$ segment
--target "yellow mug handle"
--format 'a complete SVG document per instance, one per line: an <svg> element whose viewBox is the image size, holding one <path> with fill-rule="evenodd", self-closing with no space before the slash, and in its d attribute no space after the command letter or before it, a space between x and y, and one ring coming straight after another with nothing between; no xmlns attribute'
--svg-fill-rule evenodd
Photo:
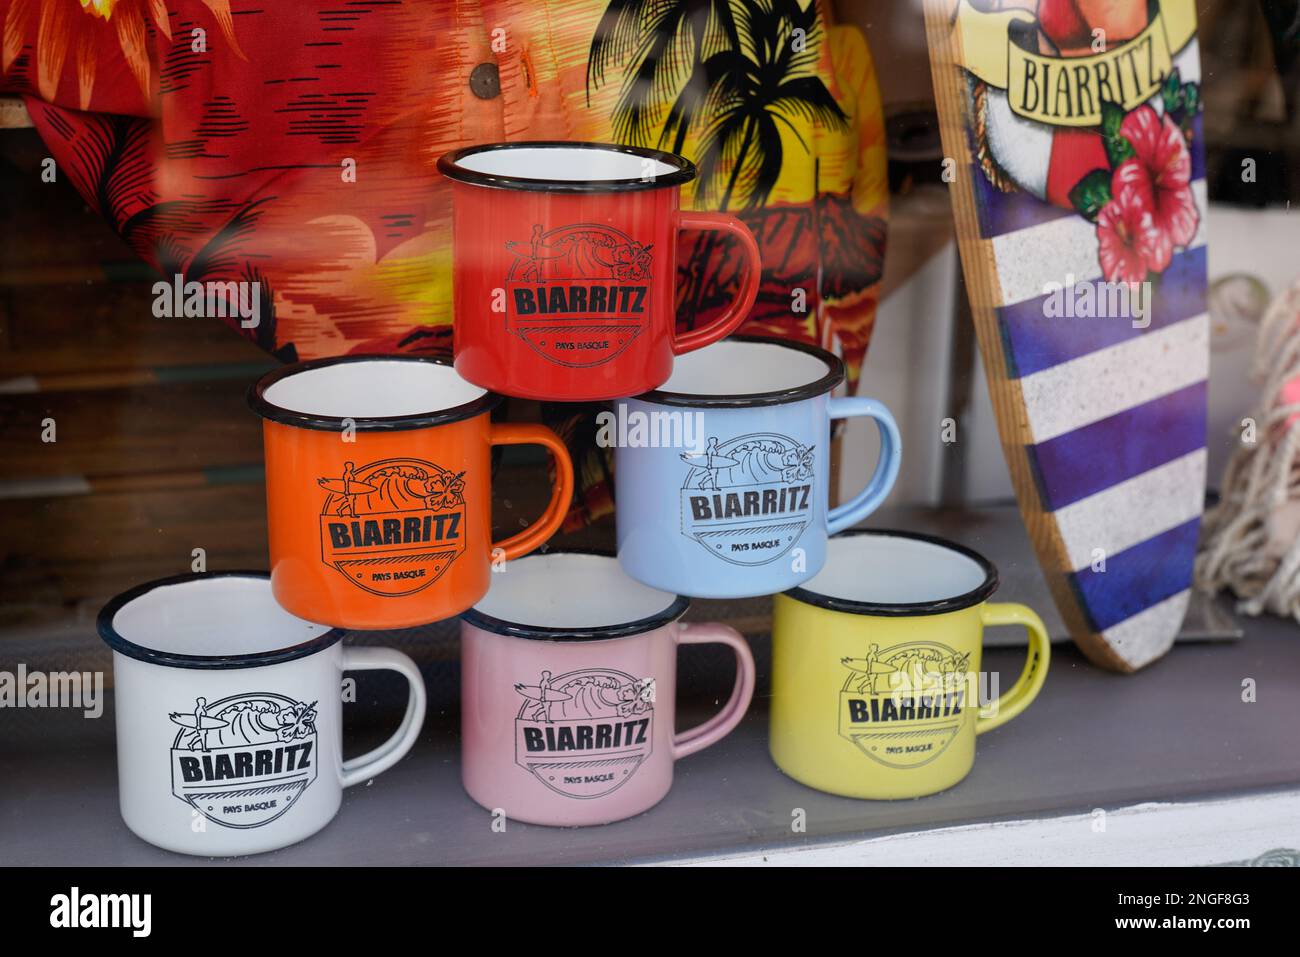
<svg viewBox="0 0 1300 957"><path fill-rule="evenodd" d="M1037 696L1045 680L1051 654L1049 635L1041 619L1031 608L1015 603L987 603L980 609L983 626L1012 625L1024 625L1028 631L1029 641L1028 655L1023 671L1013 686L997 699L997 708L994 714L987 716L979 715L976 725L977 735L999 727L1024 711Z"/></svg>

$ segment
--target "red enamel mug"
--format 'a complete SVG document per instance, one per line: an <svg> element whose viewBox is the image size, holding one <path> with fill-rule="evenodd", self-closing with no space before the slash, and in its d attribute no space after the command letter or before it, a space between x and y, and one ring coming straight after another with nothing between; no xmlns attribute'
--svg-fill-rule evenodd
<svg viewBox="0 0 1300 957"><path fill-rule="evenodd" d="M696 175L694 164L671 153L619 145L573 142L522 142L479 145L443 155L437 167L452 182L455 369L469 382L502 394L539 400L588 401L622 397L654 389L670 378L674 356L704 347L732 333L753 307L761 276L760 253L751 232L728 214L680 210L679 189ZM737 297L717 317L681 335L675 331L676 236L680 230L712 230L734 238L744 262Z"/></svg>

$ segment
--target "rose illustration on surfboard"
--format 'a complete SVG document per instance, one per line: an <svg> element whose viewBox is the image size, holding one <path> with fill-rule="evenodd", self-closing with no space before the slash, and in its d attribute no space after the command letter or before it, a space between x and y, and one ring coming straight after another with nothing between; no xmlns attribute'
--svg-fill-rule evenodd
<svg viewBox="0 0 1300 957"><path fill-rule="evenodd" d="M653 750L654 678L638 678L615 669L588 668L557 676L543 670L535 683L517 683L514 690L524 698L516 719L516 763L550 789L569 798L590 799L608 794L628 781Z"/></svg>
<svg viewBox="0 0 1300 957"><path fill-rule="evenodd" d="M515 257L506 280L506 327L546 359L571 368L597 366L617 356L640 333L648 313L653 261L652 247L638 242L613 227L593 224L575 224L547 230L540 224L533 224L529 240L505 243Z"/></svg>
<svg viewBox="0 0 1300 957"><path fill-rule="evenodd" d="M173 795L213 822L230 828L249 828L262 826L285 814L317 776L316 702L304 702L276 693L236 694L211 703L201 696L186 710L169 713L169 721L179 729L171 747Z"/></svg>
<svg viewBox="0 0 1300 957"><path fill-rule="evenodd" d="M336 476L318 477L317 484L326 494L320 515L322 559L358 586L378 596L399 596L415 593L435 582L466 548L465 527L464 472L454 472L422 459L392 458L357 467L352 461L343 462Z"/></svg>
<svg viewBox="0 0 1300 957"><path fill-rule="evenodd" d="M813 494L815 447L776 433L754 433L723 441L711 436L704 452L679 455L688 469L680 491L682 531L715 557L737 565L761 565L772 561L789 551L812 521L815 501Z"/></svg>

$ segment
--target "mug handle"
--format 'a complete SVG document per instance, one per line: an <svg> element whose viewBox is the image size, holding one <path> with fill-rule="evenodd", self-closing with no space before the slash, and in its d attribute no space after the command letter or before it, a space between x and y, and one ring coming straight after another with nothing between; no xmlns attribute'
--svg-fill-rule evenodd
<svg viewBox="0 0 1300 957"><path fill-rule="evenodd" d="M680 211L678 217L678 230L716 231L732 235L740 242L746 266L739 295L722 315L705 325L681 334L674 332L672 346L675 356L699 349L723 338L736 330L753 308L759 290L762 266L759 248L750 230L737 218L725 213L701 211Z"/></svg>
<svg viewBox="0 0 1300 957"><path fill-rule="evenodd" d="M672 756L674 761L714 744L732 731L744 716L750 704L755 686L755 666L751 650L742 635L731 627L718 623L682 624L678 627L675 641L679 644L703 644L718 643L730 646L736 657L736 679L730 699L720 712L705 722L675 736L672 745Z"/></svg>
<svg viewBox="0 0 1300 957"><path fill-rule="evenodd" d="M341 783L344 788L369 780L391 767L404 757L415 743L421 730L426 710L426 690L418 668L412 659L400 652L389 648L351 647L343 649L343 671L388 670L396 671L408 680L409 690L406 712L398 729L384 744L362 755L343 762Z"/></svg>
<svg viewBox="0 0 1300 957"><path fill-rule="evenodd" d="M1024 625L1029 635L1028 657L1021 674L1013 686L997 699L997 712L989 716L978 716L976 724L976 734L981 734L998 727L1023 712L1036 697L1044 683L1051 655L1050 638L1040 617L1032 609L1017 603L988 603L981 607L980 613L983 626L1010 625Z"/></svg>
<svg viewBox="0 0 1300 957"><path fill-rule="evenodd" d="M533 424L517 424L503 423L490 426L489 440L492 445L519 445L534 444L546 447L555 458L557 480L553 487L550 502L540 519L523 531L492 544L493 552L501 548L507 561L527 555L546 542L560 528L572 500L574 480L572 463L566 446L555 432L544 426Z"/></svg>
<svg viewBox="0 0 1300 957"><path fill-rule="evenodd" d="M835 419L865 416L876 422L880 439L880 451L875 470L866 487L846 503L830 510L827 522L829 534L834 534L860 522L877 509L893 488L901 465L901 437L893 417L884 405L869 397L834 397L829 400L829 417Z"/></svg>

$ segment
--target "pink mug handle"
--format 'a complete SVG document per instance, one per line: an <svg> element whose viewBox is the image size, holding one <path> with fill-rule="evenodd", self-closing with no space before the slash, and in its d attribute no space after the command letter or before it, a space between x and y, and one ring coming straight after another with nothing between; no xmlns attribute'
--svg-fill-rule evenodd
<svg viewBox="0 0 1300 957"><path fill-rule="evenodd" d="M718 643L730 646L736 657L736 679L730 699L718 714L701 724L674 737L672 755L675 761L716 743L734 729L744 716L750 704L755 687L755 665L749 646L741 634L731 627L718 623L681 623L677 629L676 640L678 644L703 644Z"/></svg>

